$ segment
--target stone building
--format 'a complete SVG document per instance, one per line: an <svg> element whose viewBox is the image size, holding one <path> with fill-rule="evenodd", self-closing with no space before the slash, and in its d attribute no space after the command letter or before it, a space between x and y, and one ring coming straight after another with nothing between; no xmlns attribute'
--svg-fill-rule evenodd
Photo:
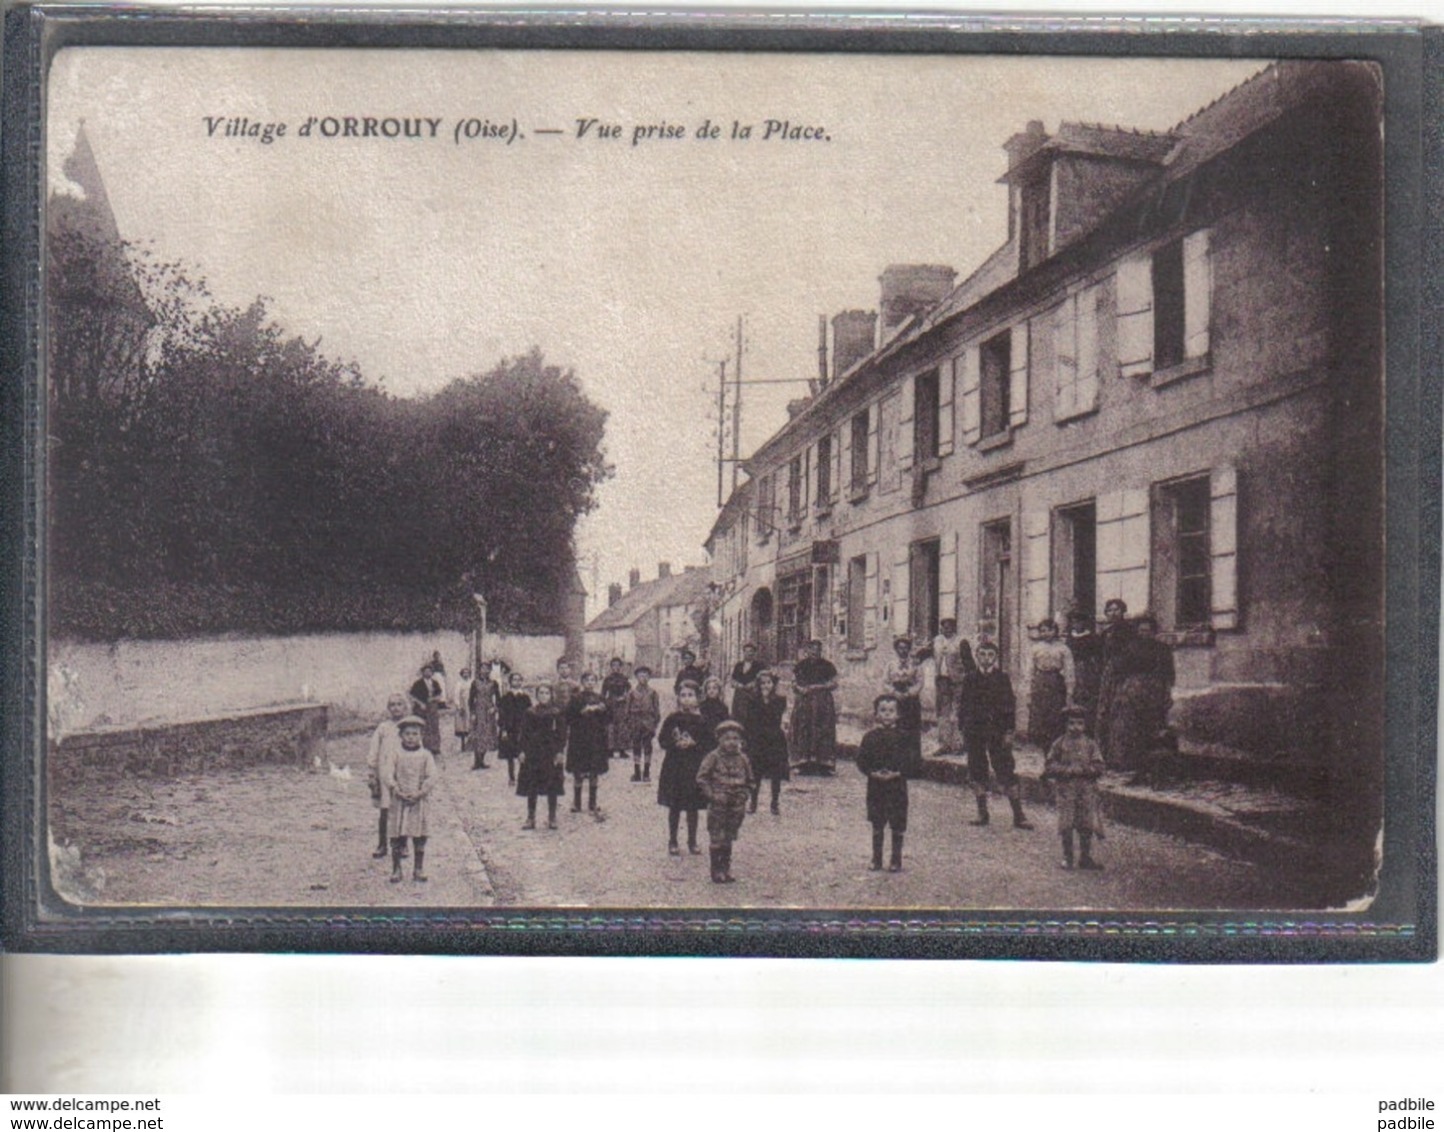
<svg viewBox="0 0 1444 1132"><path fill-rule="evenodd" d="M800 642L817 636L841 672L843 711L860 713L878 690L894 634L931 637L943 617L956 617L965 636L993 638L1020 688L1031 627L1075 608L1097 615L1111 596L1157 616L1176 657L1175 719L1188 738L1259 756L1350 760L1380 748L1382 565L1382 334L1380 93L1375 72L1360 63L1290 62L1269 67L1165 133L1065 122L1052 134L1034 121L1005 141L1000 180L1009 186L1008 240L961 282L947 266L907 264L882 273L879 312L849 311L834 318L832 378L756 451L710 534L724 665L751 639L770 660L791 661Z"/></svg>
<svg viewBox="0 0 1444 1132"><path fill-rule="evenodd" d="M710 571L706 567L688 566L680 573L673 573L670 562L659 562L657 579L642 583L639 569L631 570L627 591L615 582L609 588L608 607L586 626L586 668L603 675L613 657L623 659L629 672L640 663L659 675L670 677L679 670L680 649L689 648L702 658L707 654L706 628L709 597Z"/></svg>

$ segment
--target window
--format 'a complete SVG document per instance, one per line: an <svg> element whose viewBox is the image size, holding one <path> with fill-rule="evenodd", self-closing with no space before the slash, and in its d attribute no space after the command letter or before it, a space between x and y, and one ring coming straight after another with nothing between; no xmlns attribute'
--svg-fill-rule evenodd
<svg viewBox="0 0 1444 1132"><path fill-rule="evenodd" d="M1010 417L1010 336L1007 332L997 335L983 343L980 350L980 403L981 437L985 439L1007 431Z"/></svg>
<svg viewBox="0 0 1444 1132"><path fill-rule="evenodd" d="M849 560L848 567L845 635L847 650L858 651L866 647L865 632L867 595L867 555L859 555Z"/></svg>
<svg viewBox="0 0 1444 1132"><path fill-rule="evenodd" d="M1091 501L1056 510L1053 553L1053 611L1064 613L1076 609L1090 616L1097 616L1097 536L1096 505Z"/></svg>
<svg viewBox="0 0 1444 1132"><path fill-rule="evenodd" d="M778 656L780 660L791 661L797 658L801 645L812 637L809 631L812 600L811 568L784 575L778 582L778 624L777 628Z"/></svg>
<svg viewBox="0 0 1444 1132"><path fill-rule="evenodd" d="M931 641L938 631L939 607L940 540L934 539L912 544L910 551L910 592L908 633L916 642Z"/></svg>
<svg viewBox="0 0 1444 1132"><path fill-rule="evenodd" d="M832 471L833 459L831 434L820 438L816 447L817 468L816 479L816 504L819 510L831 505L833 488L832 481Z"/></svg>
<svg viewBox="0 0 1444 1132"><path fill-rule="evenodd" d="M804 500L803 483L803 455L797 455L790 461L788 471L788 518L790 525L795 526L800 523Z"/></svg>
<svg viewBox="0 0 1444 1132"><path fill-rule="evenodd" d="M1014 599L1013 594L1011 520L1004 519L982 526L979 585L979 635L990 637L999 649L1000 665L1006 669L1010 658L1011 632Z"/></svg>
<svg viewBox="0 0 1444 1132"><path fill-rule="evenodd" d="M1135 254L1120 262L1117 270L1118 348L1120 372L1125 376L1144 376L1206 359L1210 350L1212 274L1211 232L1205 228L1146 253Z"/></svg>
<svg viewBox="0 0 1444 1132"><path fill-rule="evenodd" d="M757 521L755 525L755 533L759 544L766 544L778 524L778 517L776 513L776 479L775 474L770 473L759 480L757 494Z"/></svg>
<svg viewBox="0 0 1444 1132"><path fill-rule="evenodd" d="M1154 557L1156 610L1164 627L1181 630L1209 626L1211 619L1210 489L1209 476L1203 476L1160 486L1156 492Z"/></svg>
<svg viewBox="0 0 1444 1132"><path fill-rule="evenodd" d="M870 414L868 409L852 416L850 427L851 456L850 483L851 493L856 494L865 491L868 485L869 468Z"/></svg>
<svg viewBox="0 0 1444 1132"><path fill-rule="evenodd" d="M915 379L915 408L913 431L915 460L926 461L938 458L940 438L939 423L939 371L935 369L919 375Z"/></svg>

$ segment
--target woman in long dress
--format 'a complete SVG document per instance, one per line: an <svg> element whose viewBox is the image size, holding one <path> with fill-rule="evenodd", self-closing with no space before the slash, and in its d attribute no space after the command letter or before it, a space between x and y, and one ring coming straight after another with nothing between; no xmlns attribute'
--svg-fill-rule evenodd
<svg viewBox="0 0 1444 1132"><path fill-rule="evenodd" d="M1038 624L1038 639L1031 649L1029 667L1028 728L1030 740L1046 753L1066 729L1065 712L1076 684L1073 655L1067 644L1060 640L1058 627L1054 619L1048 618Z"/></svg>
<svg viewBox="0 0 1444 1132"><path fill-rule="evenodd" d="M1099 635L1102 641L1102 673L1100 681L1095 728L1098 742L1107 759L1110 741L1110 717L1114 695L1118 682L1115 671L1116 663L1125 645L1133 637L1133 627L1127 618L1128 606L1121 598L1107 600L1104 607L1104 623Z"/></svg>
<svg viewBox="0 0 1444 1132"><path fill-rule="evenodd" d="M440 715L444 700L444 691L432 665L427 663L421 670L420 677L414 682L409 691L413 711L423 722L422 745L436 756L441 753Z"/></svg>
<svg viewBox="0 0 1444 1132"><path fill-rule="evenodd" d="M800 775L830 775L835 772L836 754L836 709L833 695L838 685L838 672L834 665L822 657L822 643L814 639L807 645L805 654L794 667L793 682L795 701L793 716L792 751L793 761Z"/></svg>
<svg viewBox="0 0 1444 1132"><path fill-rule="evenodd" d="M482 666L480 674L473 682L470 695L469 707L472 728L471 741L474 752L474 769L486 769L486 753L500 749L500 730L499 711L500 689L496 681L498 668L494 664Z"/></svg>
<svg viewBox="0 0 1444 1132"><path fill-rule="evenodd" d="M1136 620L1134 633L1121 648L1111 667L1114 685L1109 716L1108 746L1104 756L1110 767L1122 770L1137 770L1142 768L1147 753L1157 736L1166 726L1172 699L1175 671L1171 647L1157 639L1157 621L1145 614Z"/></svg>

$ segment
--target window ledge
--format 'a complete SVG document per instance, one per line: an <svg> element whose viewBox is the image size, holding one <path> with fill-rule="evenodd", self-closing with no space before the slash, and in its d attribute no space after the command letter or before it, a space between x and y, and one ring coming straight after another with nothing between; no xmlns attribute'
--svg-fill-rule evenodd
<svg viewBox="0 0 1444 1132"><path fill-rule="evenodd" d="M1158 639L1174 648L1210 648L1215 646L1215 631L1211 628L1191 628L1158 633Z"/></svg>
<svg viewBox="0 0 1444 1132"><path fill-rule="evenodd" d="M816 519L825 519L831 515L833 508L833 503L829 501L824 503L819 503L815 505L813 513Z"/></svg>
<svg viewBox="0 0 1444 1132"><path fill-rule="evenodd" d="M855 504L865 501L870 496L870 488L865 485L858 487L854 487L849 494L849 502Z"/></svg>
<svg viewBox="0 0 1444 1132"><path fill-rule="evenodd" d="M1211 354L1205 354L1199 357L1186 359L1168 367L1154 371L1149 380L1152 387L1158 389L1211 370Z"/></svg>
<svg viewBox="0 0 1444 1132"><path fill-rule="evenodd" d="M918 465L921 469L923 473L928 474L938 471L942 465L942 457L938 455L934 455L921 460Z"/></svg>
<svg viewBox="0 0 1444 1132"><path fill-rule="evenodd" d="M1087 408L1075 410L1066 414L1055 415L1055 424L1062 425L1097 415L1099 410L1096 404Z"/></svg>
<svg viewBox="0 0 1444 1132"><path fill-rule="evenodd" d="M1009 446L1012 440L1012 428L1006 428L1001 431L990 436L980 438L975 447L980 451L990 451Z"/></svg>

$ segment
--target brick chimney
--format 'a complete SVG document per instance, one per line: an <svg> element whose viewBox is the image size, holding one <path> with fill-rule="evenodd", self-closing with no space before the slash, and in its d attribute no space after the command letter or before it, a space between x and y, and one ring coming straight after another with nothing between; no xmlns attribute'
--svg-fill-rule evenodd
<svg viewBox="0 0 1444 1132"><path fill-rule="evenodd" d="M611 583L608 587L608 607L613 606L619 602L623 594L623 590L620 583Z"/></svg>
<svg viewBox="0 0 1444 1132"><path fill-rule="evenodd" d="M952 268L944 265L915 265L891 265L885 269L879 280L881 287L882 334L885 339L909 318L922 313L937 304L951 292L957 274Z"/></svg>
<svg viewBox="0 0 1444 1132"><path fill-rule="evenodd" d="M659 561L657 568L658 580L665 579L671 577L671 566L670 562L664 561Z"/></svg>
<svg viewBox="0 0 1444 1132"><path fill-rule="evenodd" d="M832 319L833 335L833 380L837 380L856 363L874 351L876 343L877 313L860 310L848 310L838 314Z"/></svg>
<svg viewBox="0 0 1444 1132"><path fill-rule="evenodd" d="M641 577L640 568L630 568L628 578L628 589L634 589L640 585Z"/></svg>

